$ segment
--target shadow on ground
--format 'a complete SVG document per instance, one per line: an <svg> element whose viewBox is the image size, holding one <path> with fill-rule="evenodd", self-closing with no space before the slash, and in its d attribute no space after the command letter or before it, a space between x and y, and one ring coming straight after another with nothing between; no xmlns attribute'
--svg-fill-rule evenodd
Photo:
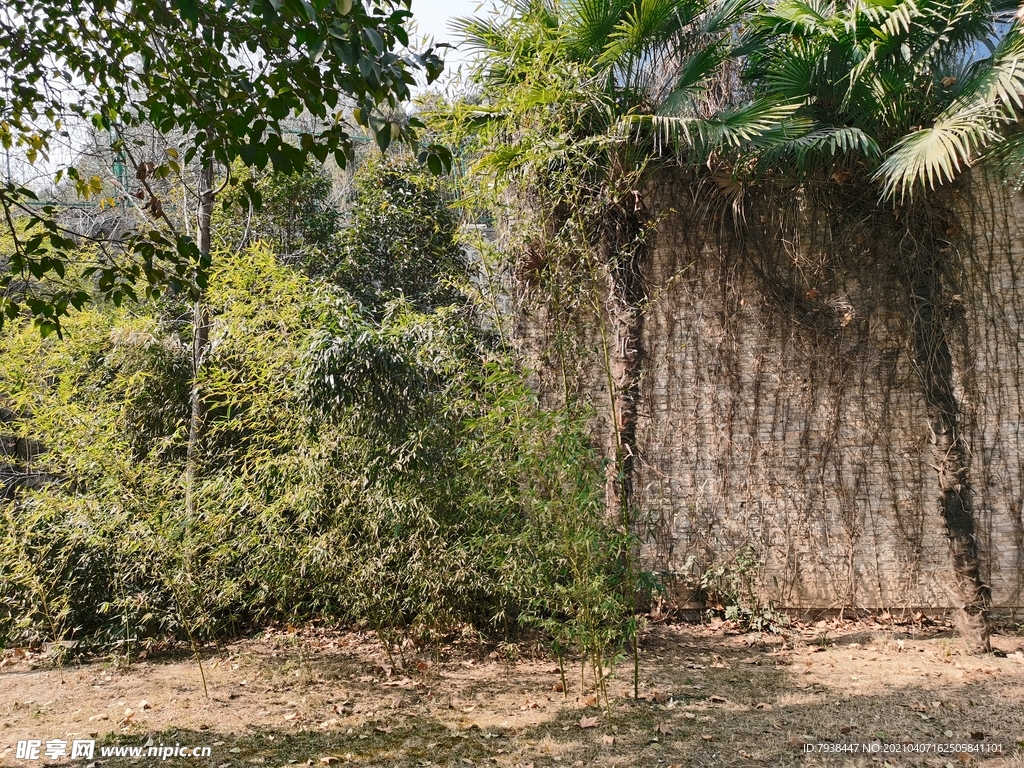
<svg viewBox="0 0 1024 768"><path fill-rule="evenodd" d="M181 661L135 666L129 673L94 664L64 671L66 691L53 690L53 669L0 674L19 699L4 717L6 731L19 737L47 728L96 734L96 766L164 765L227 768L298 765L425 766L844 766L849 765L1024 766L1024 638L1011 634L997 639L1007 656L968 656L948 634L859 627L843 634L816 629L782 638L729 635L699 626L655 627L644 646L640 700L626 697L632 687L626 667L610 682L608 706L579 686L579 669L569 680L570 694L559 693L560 677L552 661L508 662L464 655L393 669L371 641L348 642L286 638L237 644L206 664L212 698L204 698L194 670ZM211 748L210 757L145 756L148 745ZM116 745L143 748L142 757L102 755L104 750ZM0 765L30 766L8 750L0 754ZM990 750L1002 743L1003 753L956 751L955 744ZM145 694L149 709L131 708Z"/></svg>

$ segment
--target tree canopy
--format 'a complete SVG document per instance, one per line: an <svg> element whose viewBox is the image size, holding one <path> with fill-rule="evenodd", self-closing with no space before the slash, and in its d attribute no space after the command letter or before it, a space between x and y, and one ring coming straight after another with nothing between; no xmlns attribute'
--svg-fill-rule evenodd
<svg viewBox="0 0 1024 768"><path fill-rule="evenodd" d="M411 140L418 122L389 118L390 110L409 98L417 70L432 82L444 66L432 48L421 54L403 50L408 43L409 0L262 0L242 5L229 0L75 0L14 0L0 9L0 36L9 42L0 48L0 140L7 151L18 151L51 175L53 185L70 182L81 199L114 206L125 188L103 198L104 179L84 173L66 155L75 153L75 129L84 126L111 133L113 150L123 156L140 187L135 190L151 223L136 227L117 242L95 239L96 260L85 272L96 277L98 290L116 300L133 295L140 280L151 294L166 286L201 288L209 259L167 213L152 182L182 174L183 163L218 163L228 170L236 159L245 165L288 172L302 168L309 156L324 162L331 155L343 166L352 155L353 134L365 127L383 149L394 140ZM69 306L80 307L90 298L80 287L61 285L69 253L81 243L82 234L62 220L60 207L46 202L46 192L9 178L0 190L0 205L15 246L1 284L6 290L0 309L10 319L27 306L44 332L55 330ZM133 140L133 130L148 126L175 140L164 157L144 158ZM286 122L299 114L312 118L302 130L290 131ZM422 151L434 167L448 157L437 147ZM246 179L245 193L259 205L259 191Z"/></svg>

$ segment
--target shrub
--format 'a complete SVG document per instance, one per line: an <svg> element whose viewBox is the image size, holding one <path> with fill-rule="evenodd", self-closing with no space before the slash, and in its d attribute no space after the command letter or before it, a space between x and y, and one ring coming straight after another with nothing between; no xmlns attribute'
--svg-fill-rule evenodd
<svg viewBox="0 0 1024 768"><path fill-rule="evenodd" d="M99 306L69 322L65 340L41 339L32 327L9 327L2 341L3 399L21 417L17 428L47 448L38 460L52 482L6 507L0 546L0 631L5 643L47 638L79 639L126 649L169 638L217 639L274 622L326 621L373 627L390 646L402 636L439 637L465 626L505 638L529 629L548 631L562 648L578 648L600 662L613 656L627 624L621 586L624 539L603 523L603 474L583 430L584 414L543 411L509 356L476 323L465 304L421 310L402 297L383 306L379 319L363 313L347 295L282 266L268 251L258 248L223 260L209 282L208 299L214 318L210 355L199 383L208 411L196 475L194 515L185 512L183 484L189 366L186 347L154 312Z"/></svg>

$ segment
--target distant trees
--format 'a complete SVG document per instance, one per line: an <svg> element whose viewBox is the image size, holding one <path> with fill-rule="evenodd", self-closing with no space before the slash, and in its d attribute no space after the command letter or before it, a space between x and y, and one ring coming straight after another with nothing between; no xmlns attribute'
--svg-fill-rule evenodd
<svg viewBox="0 0 1024 768"><path fill-rule="evenodd" d="M335 250L319 269L353 296L371 314L379 315L389 301L404 297L417 311L430 311L438 307L462 303L459 287L468 273L463 245L457 239L459 213L452 207L453 199L439 180L407 160L380 158L368 161L356 175L349 225L337 240Z"/></svg>

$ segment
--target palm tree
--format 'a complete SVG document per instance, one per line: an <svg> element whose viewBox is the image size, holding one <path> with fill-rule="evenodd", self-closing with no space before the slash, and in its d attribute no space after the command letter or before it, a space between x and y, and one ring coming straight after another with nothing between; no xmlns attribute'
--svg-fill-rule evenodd
<svg viewBox="0 0 1024 768"><path fill-rule="evenodd" d="M544 242L525 246L527 268L553 270L553 254L563 249L573 266L597 267L604 283L602 313L607 320L606 361L615 450L609 473L609 508L628 525L632 503L642 354L640 343L647 295L643 272L646 254L647 217L643 202L644 179L664 161L704 157L720 146L744 146L773 131L797 107L773 97L752 100L736 109L737 72L732 54L737 27L754 7L748 0L510 0L505 13L489 18L461 19L456 26L479 55L476 80L481 91L479 104L463 108L459 117L476 132L477 171L490 174L498 185L514 184L526 189L543 215ZM567 300L556 291L551 294L556 307Z"/></svg>
<svg viewBox="0 0 1024 768"><path fill-rule="evenodd" d="M766 92L800 105L784 139L755 149L762 161L790 160L788 166L804 172L809 166L852 152L869 161L882 199L908 199L948 182L1017 131L1017 110L1024 107L1024 35L1014 16L1016 5L1003 0L986 2L934 0L837 4L819 0L781 0L754 14L742 51L749 56L745 75L756 92Z"/></svg>
<svg viewBox="0 0 1024 768"><path fill-rule="evenodd" d="M755 93L770 93L799 107L768 141L745 148L743 162L759 176L814 177L859 183L868 189L880 210L900 202L899 221L905 231L894 251L912 319L913 348L925 398L940 501L961 604L961 630L978 649L988 650L989 590L981 575L969 465L971 452L964 435L962 409L956 394L953 357L948 340L953 324L964 321L946 310L954 293L948 242L936 234L934 207L937 187L952 182L972 165L990 158L1014 159L1022 136L1018 112L1024 105L1024 35L1010 5L1001 0L986 2L935 0L903 0L897 3L869 0L843 5L819 0L779 0L756 13L746 37L747 81Z"/></svg>

